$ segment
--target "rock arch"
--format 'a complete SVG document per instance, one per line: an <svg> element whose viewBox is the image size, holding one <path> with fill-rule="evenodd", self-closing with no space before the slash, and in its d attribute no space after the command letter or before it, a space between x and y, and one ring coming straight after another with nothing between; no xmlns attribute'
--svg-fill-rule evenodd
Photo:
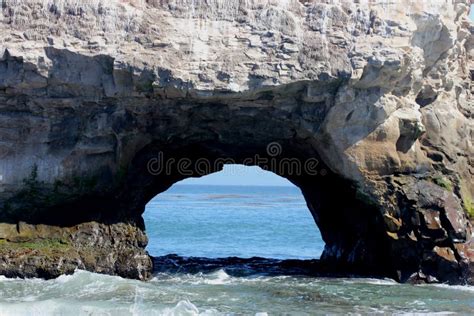
<svg viewBox="0 0 474 316"><path fill-rule="evenodd" d="M401 15L398 23L389 19L383 6L374 4L371 12L364 4L340 5L290 1L280 4L254 2L223 12L218 4L207 16L186 16L187 4L130 3L112 1L109 5L65 3L53 10L44 2L28 2L19 9L6 0L0 21L7 31L1 34L0 85L0 273L9 276L36 276L53 277L77 268L147 280L151 274L151 260L144 251L147 241L141 216L147 201L185 177L202 175L219 170L218 159L263 166L285 177L300 187L327 245L322 260L338 271L389 276L402 281L417 279L457 283L472 281L473 243L468 213L472 211L472 101L469 72L472 68L472 28L466 19L467 6L461 3L414 7L411 15ZM405 12L406 6L402 3L391 6L390 14ZM175 161L163 174L156 165ZM285 172L293 162L301 168L300 172ZM274 166L253 159L257 156L275 162ZM210 167L202 171L199 162L205 159ZM429 38L439 38L440 45L433 45ZM50 26L38 29L39 22Z"/></svg>

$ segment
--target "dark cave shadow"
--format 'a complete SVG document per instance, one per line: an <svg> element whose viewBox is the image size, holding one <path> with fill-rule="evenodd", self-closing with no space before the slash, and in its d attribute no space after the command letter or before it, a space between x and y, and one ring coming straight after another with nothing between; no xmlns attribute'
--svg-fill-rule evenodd
<svg viewBox="0 0 474 316"><path fill-rule="evenodd" d="M266 128L268 140L258 142L251 137L242 133L240 142L246 146L237 146L233 144L222 144L210 134L209 139L189 144L187 141L173 139L174 147L164 140L154 142L135 154L134 158L126 170L127 176L123 185L104 195L91 189L86 192L79 192L73 196L68 196L68 186L60 187L59 198L53 196L53 189L46 186L33 192L39 196L32 196L32 192L19 192L27 195L31 202L26 204L24 196L12 196L0 209L0 221L13 224L20 222L68 227L90 221L109 224L121 222L124 217L142 224L140 217L146 203L158 194L165 191L174 183L188 177L202 176L195 174L183 177L173 170L173 174L166 177L151 175L146 169L148 160L156 157L158 152L169 150L171 158L179 157L180 153L187 158L205 158L212 152L218 157L233 158L237 161L244 157L253 157L261 152L265 155L265 145L272 141L279 140L289 158L307 159L317 157L321 164L320 169L329 170L314 149L303 146L304 140L293 140L282 142L275 131L285 134L286 129L281 130L279 121L264 120L273 123ZM91 115L102 114L110 115L111 107L104 107L103 100L108 98L117 99L127 97L127 95L113 95L114 58L106 55L86 56L64 49L45 47L45 55L54 63L46 77L53 84L43 92L51 99L72 99L78 97L97 100L95 106L90 106ZM314 107L302 101L302 96L311 85L336 93L345 80L304 81L282 86L277 89L278 94L295 93L295 102L301 102L296 115L304 116L309 107L318 112L311 112L318 119L315 126L321 125L329 109L321 105ZM55 130L51 132L52 150L73 148L80 139L76 132L69 130L79 128L78 122L68 123L59 120ZM12 56L6 49L0 59L0 71L13 67L23 70L32 68L31 72L40 75L35 65L27 62L21 57ZM208 109L210 102L191 98L184 100L173 100L169 104L158 98L154 100L162 105L161 109L174 113L177 104L191 102L197 103L195 116L199 115L202 108ZM231 124L234 120L234 113L227 108L223 100L212 101L212 112L214 116L224 118ZM93 78L93 83L82 88L80 96L71 87L82 78ZM255 118L272 118L271 107L261 107ZM100 174L101 186L114 180L108 169ZM116 123L121 129L130 128L133 116L124 122L120 121ZM222 131L243 129L241 125L223 124ZM308 150L295 156L289 151L301 146ZM249 128L262 125L260 121L247 120ZM77 137L76 142L64 143L65 135L71 138ZM26 101L30 98L29 93L40 93L36 90L27 92L22 98ZM150 83L151 75L147 72L143 79L145 83ZM249 100L250 95L240 94L243 99ZM374 91L377 98L381 96L381 91ZM75 112L70 112L66 117L74 117ZM268 91L262 91L264 97L268 96ZM81 67L69 67L74 63ZM117 210L121 210L125 214L117 214ZM172 153L173 150L183 151L178 153ZM166 126L165 120L159 124ZM189 151L194 147L195 153ZM375 127L366 133L373 131Z"/></svg>

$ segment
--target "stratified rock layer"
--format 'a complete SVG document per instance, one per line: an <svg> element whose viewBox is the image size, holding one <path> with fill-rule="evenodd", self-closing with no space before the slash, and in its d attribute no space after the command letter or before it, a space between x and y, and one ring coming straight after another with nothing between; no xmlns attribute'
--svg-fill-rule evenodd
<svg viewBox="0 0 474 316"><path fill-rule="evenodd" d="M208 174L222 168L223 159L265 167L289 179L301 188L326 244L321 261L338 271L389 276L401 281L418 280L458 283L472 282L474 247L469 216L473 216L473 106L474 46L473 27L466 18L470 1L356 1L222 1L75 1L3 0L0 13L0 199L0 273L8 276L33 277L54 277L77 268L134 278L149 279L153 264L144 249L147 243L142 216L146 202L183 178Z"/></svg>

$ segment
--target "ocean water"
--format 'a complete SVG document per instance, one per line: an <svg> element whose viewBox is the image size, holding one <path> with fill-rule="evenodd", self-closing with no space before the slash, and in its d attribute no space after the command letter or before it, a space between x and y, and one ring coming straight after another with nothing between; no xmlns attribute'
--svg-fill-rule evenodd
<svg viewBox="0 0 474 316"><path fill-rule="evenodd" d="M37 279L25 280L0 278L0 315L260 315L377 314L474 314L474 287L464 286L398 284L389 279L343 278L334 279L310 277L284 262L311 262L320 255L324 245L299 190L295 188L251 187L175 186L150 202L144 215L150 240L148 250L160 265L151 281L145 282L79 271L74 274L47 281ZM240 258L221 259L233 255Z"/></svg>
<svg viewBox="0 0 474 316"><path fill-rule="evenodd" d="M310 259L319 258L324 248L324 243L300 190L294 187L238 186L180 185L176 185L158 196L149 203L144 215L149 244L147 249L152 256L160 256L172 253L183 256L193 256L213 258L234 256L246 258L254 256L283 259L293 258L298 259Z"/></svg>

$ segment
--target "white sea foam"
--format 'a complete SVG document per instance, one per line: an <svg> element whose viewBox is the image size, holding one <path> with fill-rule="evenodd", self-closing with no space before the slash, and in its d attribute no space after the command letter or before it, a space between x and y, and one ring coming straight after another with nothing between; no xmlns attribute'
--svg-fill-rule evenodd
<svg viewBox="0 0 474 316"><path fill-rule="evenodd" d="M37 302L33 304L1 304L0 309L0 316L7 315L16 315L20 316L25 315L36 315L40 316L45 315L117 315L152 315L175 316L220 315L222 315L215 309L209 309L200 311L197 306L192 303L188 300L179 301L175 306L162 308L152 308L152 305L142 309L127 309L119 306L115 306L111 304L107 306L101 306L93 305L89 306L85 305L80 306L63 302L50 300Z"/></svg>
<svg viewBox="0 0 474 316"><path fill-rule="evenodd" d="M207 284L216 285L227 284L231 283L232 279L224 270L220 269L220 270L208 275L208 277L204 278L204 282Z"/></svg>
<svg viewBox="0 0 474 316"><path fill-rule="evenodd" d="M469 292L474 293L474 286L464 285L455 285L437 284L433 284L435 285L430 285L432 286L447 289L452 290L456 290ZM425 286L427 285L422 285ZM474 302L474 297L473 300Z"/></svg>
<svg viewBox="0 0 474 316"><path fill-rule="evenodd" d="M88 274L87 273L86 271L78 270L77 270L73 273L75 274L67 275L62 275L55 279L55 282L60 283L65 283L73 281L73 280L78 278L82 275Z"/></svg>
<svg viewBox="0 0 474 316"><path fill-rule="evenodd" d="M249 314L263 316L291 311L304 313L310 310L317 310L325 313L336 310L342 313L354 312L359 313L389 313L419 315L436 312L440 315L448 314L439 310L456 311L462 313L472 309L472 295L474 287L470 286L427 285L419 286L400 285L391 280L365 279L349 279L303 278L287 276L273 277L232 277L222 270L207 274L159 274L150 283L79 271L72 275L46 281L38 279L24 280L0 278L0 315L178 315L200 315ZM390 287L375 287L371 285L390 285ZM456 300L455 306L450 302ZM386 295L390 296L389 302Z"/></svg>
<svg viewBox="0 0 474 316"><path fill-rule="evenodd" d="M166 316L184 316L207 315L211 316L212 315L218 315L220 314L217 310L213 309L202 311L199 310L197 306L192 303L188 300L182 300L174 307L165 309L159 314Z"/></svg>
<svg viewBox="0 0 474 316"><path fill-rule="evenodd" d="M17 280L21 280L18 278L8 278L4 276L0 275L0 282L11 282Z"/></svg>
<svg viewBox="0 0 474 316"><path fill-rule="evenodd" d="M394 315L400 315L400 316L404 315L409 316L413 316L438 315L452 315L457 313L445 311L441 312L430 312L426 311L428 312L406 312L394 313Z"/></svg>
<svg viewBox="0 0 474 316"><path fill-rule="evenodd" d="M241 282L247 279L233 277L229 275L222 269L221 269L211 273L184 274L176 274L160 273L155 276L152 280L153 283L160 284L164 282L171 284L184 285L188 284L193 285L217 285L230 284L237 281Z"/></svg>
<svg viewBox="0 0 474 316"><path fill-rule="evenodd" d="M382 285L400 285L395 280L389 279L383 279L365 278L357 278L353 279L344 279L343 281L344 283L353 284L357 284L364 283L362 284Z"/></svg>

